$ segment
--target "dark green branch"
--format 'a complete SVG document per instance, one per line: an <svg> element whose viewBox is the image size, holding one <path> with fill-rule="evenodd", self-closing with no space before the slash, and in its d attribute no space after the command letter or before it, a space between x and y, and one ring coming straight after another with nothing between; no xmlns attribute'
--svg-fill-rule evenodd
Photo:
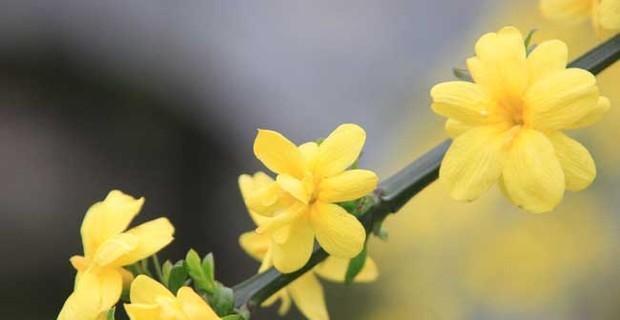
<svg viewBox="0 0 620 320"><path fill-rule="evenodd" d="M360 219L369 235L377 223L379 223L389 214L397 211L420 191L437 179L440 164L450 144L449 139L440 144L406 167L391 177L382 182L374 193L374 203ZM235 298L235 307L240 308L247 306L251 307L258 305L275 293L314 267L328 256L326 252L316 247L308 263L301 269L293 273L283 274L272 268L263 273L256 275L233 287ZM589 70L592 74L597 74L612 64L620 58L620 35L616 35L569 64L570 67L577 67Z"/></svg>
<svg viewBox="0 0 620 320"><path fill-rule="evenodd" d="M571 62L568 67L572 67L586 69L596 75L605 69L610 66L620 58L620 33L613 37Z"/></svg>

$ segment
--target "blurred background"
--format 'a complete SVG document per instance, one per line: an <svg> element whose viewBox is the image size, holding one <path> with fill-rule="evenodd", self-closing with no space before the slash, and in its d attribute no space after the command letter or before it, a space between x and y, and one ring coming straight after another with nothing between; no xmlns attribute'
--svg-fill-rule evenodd
<svg viewBox="0 0 620 320"><path fill-rule="evenodd" d="M536 1L447 0L345 1L153 1L1 0L0 23L0 246L1 316L13 319L53 319L72 288L74 272L67 258L82 251L79 229L85 210L115 187L147 201L136 223L165 215L176 225L176 241L159 256L179 260L189 247L215 254L218 279L230 286L252 275L259 265L241 252L236 241L239 234L253 227L237 191L237 175L262 169L251 150L256 128L276 129L299 143L325 136L341 122L361 124L369 133L362 165L387 177L444 138L443 120L430 112L428 92L434 83L452 79L451 67L463 66L480 34L514 24L524 32L538 27L535 42L558 37L568 43L573 58L600 42L588 23L564 25L541 18ZM377 260L381 275L376 283L346 287L326 283L328 308L333 319L615 319L620 318L619 240L618 189L620 151L617 146L619 110L615 107L597 126L573 133L593 152L600 173L592 187L578 194L568 193L560 207L551 214L531 215L514 208L495 190L470 205L451 200L441 185L433 184L386 224L389 241L371 240L370 254ZM619 102L620 64L598 76L602 93ZM257 311L253 319L275 319L275 309ZM286 319L300 319L299 313L291 312Z"/></svg>

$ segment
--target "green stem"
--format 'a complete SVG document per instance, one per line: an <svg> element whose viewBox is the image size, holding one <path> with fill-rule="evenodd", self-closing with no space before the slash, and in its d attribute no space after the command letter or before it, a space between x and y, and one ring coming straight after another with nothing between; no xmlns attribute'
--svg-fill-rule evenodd
<svg viewBox="0 0 620 320"><path fill-rule="evenodd" d="M374 193L374 204L359 218L368 234L389 214L397 211L420 191L437 179L441 162L450 144L450 140L446 140L394 175L381 183ZM252 277L233 287L235 298L235 307L240 308L257 306L278 291L314 267L328 256L325 251L318 247L314 251L308 263L299 270L292 273L282 274L273 268ZM606 41L569 64L569 67L576 67L589 70L592 74L597 74L617 61L620 57L620 34Z"/></svg>
<svg viewBox="0 0 620 320"><path fill-rule="evenodd" d="M142 273L146 275L151 278L153 278L148 266L148 259L141 259L139 263Z"/></svg>
<svg viewBox="0 0 620 320"><path fill-rule="evenodd" d="M159 280L159 281L163 283L163 274L160 262L158 257L157 254L153 254L151 257L153 262L156 274Z"/></svg>

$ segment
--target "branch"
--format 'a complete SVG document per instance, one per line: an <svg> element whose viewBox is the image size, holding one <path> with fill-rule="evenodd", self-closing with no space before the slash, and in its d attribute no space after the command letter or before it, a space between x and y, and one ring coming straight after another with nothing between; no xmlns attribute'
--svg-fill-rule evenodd
<svg viewBox="0 0 620 320"><path fill-rule="evenodd" d="M596 75L605 69L610 66L620 58L620 33L613 37L574 60L567 66L571 67L585 69Z"/></svg>
<svg viewBox="0 0 620 320"><path fill-rule="evenodd" d="M446 140L394 175L382 182L373 194L374 203L360 219L369 235L376 225L382 222L388 214L396 212L420 191L437 179L439 170L440 164L451 142L450 140ZM257 306L278 291L311 269L326 258L328 254L320 248L316 247L308 263L299 270L292 273L282 274L273 268L252 277L233 287L235 299L235 307L240 308ZM588 70L596 75L615 62L620 58L620 33L570 63L568 67L576 67Z"/></svg>

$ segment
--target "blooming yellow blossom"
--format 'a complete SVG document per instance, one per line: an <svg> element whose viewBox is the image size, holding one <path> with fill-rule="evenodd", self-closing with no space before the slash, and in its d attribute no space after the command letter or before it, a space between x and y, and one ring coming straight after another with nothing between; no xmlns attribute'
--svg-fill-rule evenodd
<svg viewBox="0 0 620 320"><path fill-rule="evenodd" d="M174 228L166 218L159 218L145 223L125 231L130 223L140 210L144 202L144 198L136 199L117 190L113 190L107 196L104 201L96 203L90 207L82 223L81 232L84 252L83 256L76 255L70 259L72 264L77 271L75 289L65 303L58 317L59 320L76 320L103 319L107 310L117 303L121 295L123 283L129 283L134 276L122 267L130 265L155 253L170 243L173 239Z"/></svg>
<svg viewBox="0 0 620 320"><path fill-rule="evenodd" d="M189 287L183 287L178 290L176 298L168 289L158 282L144 275L139 275L132 283L130 291L130 296L131 304L125 304L125 309L128 315L131 320L209 320L220 319L203 298L197 294L194 290Z"/></svg>
<svg viewBox="0 0 620 320"><path fill-rule="evenodd" d="M286 314L290 308L292 301L306 318L313 320L327 320L329 317L326 306L323 288L316 276L335 282L344 282L349 260L330 256L323 262L316 266L313 270L306 273L275 294L263 303L263 306L270 306L278 300L282 300L278 311L280 315ZM259 234L255 232L248 232L241 235L239 241L244 251L256 259L262 262L259 272L263 272L272 265L273 240L266 234ZM354 279L355 282L370 282L375 280L378 274L376 265L371 258L367 258L361 271Z"/></svg>
<svg viewBox="0 0 620 320"><path fill-rule="evenodd" d="M527 56L521 33L515 27L505 27L498 32L483 35L475 45L476 56L467 60L467 65L475 82L454 81L437 84L430 90L433 101L432 108L435 112L449 118L445 129L455 138L441 165L440 178L450 189L452 197L459 200L472 200L477 198L497 181L503 191L512 202L528 211L537 213L551 211L561 200L565 190L577 191L585 188L595 179L596 171L594 161L585 147L567 136L560 130L586 127L599 120L611 105L607 98L600 96L595 77L588 71L575 68L567 68L567 47L563 42L556 40L546 41L540 44Z"/></svg>
<svg viewBox="0 0 620 320"><path fill-rule="evenodd" d="M305 143L298 147L279 133L269 130L259 130L254 145L254 153L261 162L272 171L278 174L275 180L260 172L254 179L246 175L241 176L239 181L245 203L250 211L264 219L257 229L257 233L269 233L272 237L274 244L272 253L274 266L282 272L292 272L302 267L308 260L312 252L315 237L320 245L331 255L342 258L350 258L356 256L362 249L366 234L361 223L336 203L358 199L366 195L376 187L378 179L374 172L360 169L347 170L358 158L365 141L365 131L359 126L352 124L343 124L334 130L320 145L314 142Z"/></svg>
<svg viewBox="0 0 620 320"><path fill-rule="evenodd" d="M281 304L278 312L282 315L288 312L293 301L301 312L308 318L314 320L329 318L325 302L323 289L316 275L334 282L343 282L348 267L349 259L330 256L312 270L303 275L264 302L262 306L269 306L281 299ZM239 239L240 244L244 251L257 260L262 262L258 272L263 272L273 265L278 255L284 255L288 253L287 247L280 244L270 232L258 233L254 231L242 234ZM246 203L254 201L259 195L271 192L278 193L274 180L261 171L252 176L246 175L241 176L239 180L241 191ZM356 282L367 282L374 281L378 274L375 263L371 258L367 258L364 266L354 280ZM263 216L250 209L250 216L258 227L269 223L271 218ZM287 203L290 199L278 200Z"/></svg>
<svg viewBox="0 0 620 320"><path fill-rule="evenodd" d="M596 31L607 30L620 30L620 0L542 0L540 3L541 10L544 16L551 19L580 21L590 18Z"/></svg>

